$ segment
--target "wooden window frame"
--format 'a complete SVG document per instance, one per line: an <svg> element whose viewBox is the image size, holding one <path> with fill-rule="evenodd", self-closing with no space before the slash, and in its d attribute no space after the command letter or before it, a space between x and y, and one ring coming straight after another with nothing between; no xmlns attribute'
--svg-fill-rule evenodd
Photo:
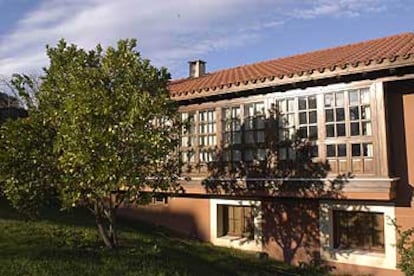
<svg viewBox="0 0 414 276"><path fill-rule="evenodd" d="M227 236L232 237L253 239L254 233L254 223L253 206L230 205L226 205L219 204L217 207L217 220L218 228L221 229L217 237L223 237Z"/></svg>
<svg viewBox="0 0 414 276"><path fill-rule="evenodd" d="M333 217L333 248L336 250L359 250L371 252L385 253L385 247L384 214L377 212L355 211L333 210L332 219ZM360 243L363 238L364 244L353 244L357 239ZM357 226L351 225L353 220L357 222ZM361 230L359 229L363 226L368 228Z"/></svg>

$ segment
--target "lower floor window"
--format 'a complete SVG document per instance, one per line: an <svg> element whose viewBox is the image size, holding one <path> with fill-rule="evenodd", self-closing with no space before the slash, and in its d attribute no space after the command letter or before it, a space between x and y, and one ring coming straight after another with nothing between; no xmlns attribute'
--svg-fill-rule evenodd
<svg viewBox="0 0 414 276"><path fill-rule="evenodd" d="M384 252L384 214L382 213L358 211L347 211L333 210L334 242L334 249L353 249L380 252Z"/></svg>
<svg viewBox="0 0 414 276"><path fill-rule="evenodd" d="M226 236L233 236L246 238L253 239L254 234L253 211L251 206L243 206L221 205L217 205L217 237Z"/></svg>

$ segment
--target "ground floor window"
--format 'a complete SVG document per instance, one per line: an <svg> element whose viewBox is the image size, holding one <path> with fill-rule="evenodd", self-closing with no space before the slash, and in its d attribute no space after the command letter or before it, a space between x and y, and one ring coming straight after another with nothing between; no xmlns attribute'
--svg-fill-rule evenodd
<svg viewBox="0 0 414 276"><path fill-rule="evenodd" d="M217 237L228 236L232 236L253 239L254 235L254 231L253 210L251 206L244 206L222 205L217 205Z"/></svg>
<svg viewBox="0 0 414 276"><path fill-rule="evenodd" d="M320 201L319 218L319 224L321 252L321 257L326 260L349 264L367 266L390 269L396 269L397 261L397 252L395 247L396 241L396 230L394 226L391 222L396 219L395 210L395 206L389 203L379 204L371 204L359 202L336 202Z"/></svg>
<svg viewBox="0 0 414 276"><path fill-rule="evenodd" d="M345 211L333 210L333 219L334 249L354 249L378 252L384 252L384 213L353 211Z"/></svg>

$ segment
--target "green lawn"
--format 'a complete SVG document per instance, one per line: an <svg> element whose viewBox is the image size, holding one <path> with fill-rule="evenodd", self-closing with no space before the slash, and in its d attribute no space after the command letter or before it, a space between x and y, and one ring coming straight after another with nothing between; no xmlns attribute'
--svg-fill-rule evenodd
<svg viewBox="0 0 414 276"><path fill-rule="evenodd" d="M186 239L162 229L135 222L123 222L120 228L120 248L115 251L111 251L103 248L94 226L92 218L84 211L80 210L69 212L48 211L41 220L34 222L26 222L9 207L4 202L0 202L0 275L126 275L276 275L310 275L309 271L301 271L278 262L267 260L257 260L254 255L236 250L214 247L208 244Z"/></svg>

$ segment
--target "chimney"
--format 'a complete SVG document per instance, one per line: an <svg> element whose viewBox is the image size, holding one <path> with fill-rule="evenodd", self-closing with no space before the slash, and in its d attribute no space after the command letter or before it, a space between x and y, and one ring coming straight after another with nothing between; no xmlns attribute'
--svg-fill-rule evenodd
<svg viewBox="0 0 414 276"><path fill-rule="evenodd" d="M202 60L195 60L193 61L189 61L189 77L192 78L197 78L203 76L206 72L206 62Z"/></svg>

